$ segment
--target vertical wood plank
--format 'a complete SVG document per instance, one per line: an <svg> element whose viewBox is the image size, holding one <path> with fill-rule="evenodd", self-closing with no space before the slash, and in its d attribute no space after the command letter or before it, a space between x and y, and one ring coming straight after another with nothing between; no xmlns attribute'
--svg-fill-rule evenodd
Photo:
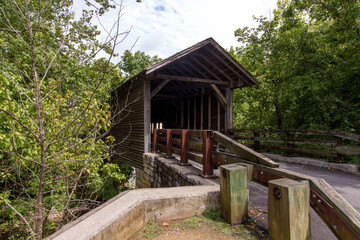
<svg viewBox="0 0 360 240"><path fill-rule="evenodd" d="M187 102L187 128L190 129L190 99L188 99Z"/></svg>
<svg viewBox="0 0 360 240"><path fill-rule="evenodd" d="M218 99L217 100L217 129L220 133L220 123L221 119L220 112L220 103Z"/></svg>
<svg viewBox="0 0 360 240"><path fill-rule="evenodd" d="M228 88L226 88L227 108L226 106L226 116L225 121L226 119L226 129L224 130L228 130L229 128L233 128L233 93L232 89Z"/></svg>
<svg viewBox="0 0 360 240"><path fill-rule="evenodd" d="M151 146L151 133L150 129L151 125L151 91L150 80L147 80L144 76L144 152L150 152Z"/></svg>
<svg viewBox="0 0 360 240"><path fill-rule="evenodd" d="M210 131L211 127L211 94L209 91L208 100L208 128Z"/></svg>
<svg viewBox="0 0 360 240"><path fill-rule="evenodd" d="M204 87L202 90L201 100L200 113L200 129L203 130L204 122L204 115L203 117L204 111Z"/></svg>
<svg viewBox="0 0 360 240"><path fill-rule="evenodd" d="M196 107L196 97L194 97L194 116L193 123L194 121L193 128L194 129L196 130L197 129L196 126L196 114L197 116Z"/></svg>
<svg viewBox="0 0 360 240"><path fill-rule="evenodd" d="M184 101L181 101L180 104L181 111L180 116L180 126L183 130L184 126Z"/></svg>

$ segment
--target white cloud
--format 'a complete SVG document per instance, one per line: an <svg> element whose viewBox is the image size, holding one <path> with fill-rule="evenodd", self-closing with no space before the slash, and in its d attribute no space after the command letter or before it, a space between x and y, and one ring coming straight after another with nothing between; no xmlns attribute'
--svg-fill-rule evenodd
<svg viewBox="0 0 360 240"><path fill-rule="evenodd" d="M143 0L142 3L138 3L134 0L124 0L124 7L121 22L122 31L128 30L132 25L132 30L129 36L117 50L120 54L126 49L130 48L138 37L140 37L133 50L140 50L150 55L158 55L163 58L165 58L181 50L207 38L212 37L221 45L225 48L238 45L233 33L237 28L248 26L252 27L257 25L252 16L258 16L263 15L268 17L276 6L276 0L225 0L221 1L211 0ZM114 20L116 12L112 11L111 13L106 15L105 22L107 26Z"/></svg>

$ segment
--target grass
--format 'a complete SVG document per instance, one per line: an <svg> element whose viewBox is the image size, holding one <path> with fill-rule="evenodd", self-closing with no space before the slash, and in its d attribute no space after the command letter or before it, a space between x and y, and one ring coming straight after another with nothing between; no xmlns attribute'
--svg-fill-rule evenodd
<svg viewBox="0 0 360 240"><path fill-rule="evenodd" d="M242 225L232 226L228 223L222 218L220 209L216 209L214 210L205 212L201 215L185 219L180 222L172 223L166 227L161 226L161 224L150 221L143 229L140 234L141 239L152 239L154 238L161 239L161 236L170 232L179 231L184 231L184 232L188 229L203 231L212 230L222 239L227 238L226 236L232 237L232 239L240 239L253 240L268 239L267 231L263 229L258 225L257 225L256 221L250 218L243 223ZM218 237L214 236L214 240Z"/></svg>
<svg viewBox="0 0 360 240"><path fill-rule="evenodd" d="M160 228L159 224L152 221L149 221L146 226L145 226L141 235L145 238L153 238L159 236L160 234L161 226Z"/></svg>

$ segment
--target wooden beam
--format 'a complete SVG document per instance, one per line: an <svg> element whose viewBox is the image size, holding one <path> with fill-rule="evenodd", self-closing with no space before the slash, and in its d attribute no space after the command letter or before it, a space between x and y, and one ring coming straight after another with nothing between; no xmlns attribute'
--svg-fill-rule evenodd
<svg viewBox="0 0 360 240"><path fill-rule="evenodd" d="M170 75L160 74L159 77L159 79L167 79L171 81L179 81L190 82L203 83L216 84L230 86L230 83L226 81L218 80L206 79L200 78L196 78L180 76Z"/></svg>
<svg viewBox="0 0 360 240"><path fill-rule="evenodd" d="M184 101L181 101L180 106L181 111L180 116L181 118L180 123L180 127L183 128L184 128Z"/></svg>
<svg viewBox="0 0 360 240"><path fill-rule="evenodd" d="M223 60L220 56L213 52L214 51L209 50L208 52L217 59L223 64L229 68L233 73L237 75L238 79L240 79L246 83L246 84L248 84L243 86L252 85L252 82L249 80L241 76L236 70ZM244 84L234 83L234 86L241 86Z"/></svg>
<svg viewBox="0 0 360 240"><path fill-rule="evenodd" d="M208 128L210 131L211 127L211 93L209 93L208 98Z"/></svg>
<svg viewBox="0 0 360 240"><path fill-rule="evenodd" d="M194 97L194 116L193 121L194 119L194 125L193 129L196 129L196 112L197 114L196 109L196 97Z"/></svg>
<svg viewBox="0 0 360 240"><path fill-rule="evenodd" d="M202 68L216 79L219 80L221 80L219 77L210 70L209 70L207 66L206 66L200 61L193 57L191 59L197 64L201 66Z"/></svg>
<svg viewBox="0 0 360 240"><path fill-rule="evenodd" d="M221 123L220 114L220 102L218 98L217 100L217 129L220 133L220 121Z"/></svg>
<svg viewBox="0 0 360 240"><path fill-rule="evenodd" d="M215 95L218 99L220 102L220 103L224 109L225 111L227 104L227 99L226 99L218 88L215 84L210 84L211 88L213 89L216 94Z"/></svg>
<svg viewBox="0 0 360 240"><path fill-rule="evenodd" d="M188 103L187 106L188 106L187 113L188 113L187 116L187 128L190 129L190 99L188 99L187 102Z"/></svg>
<svg viewBox="0 0 360 240"><path fill-rule="evenodd" d="M205 57L199 54L196 56L199 56L206 62L222 74L230 81L233 81L233 79L224 71L211 61L209 60Z"/></svg>
<svg viewBox="0 0 360 240"><path fill-rule="evenodd" d="M200 114L200 129L203 130L204 120L203 111L204 113L204 91L206 90L202 89L201 99Z"/></svg>
<svg viewBox="0 0 360 240"><path fill-rule="evenodd" d="M226 128L225 130L233 128L233 104L232 100L233 94L232 89L228 88L227 87L226 92L227 105L225 115L226 113Z"/></svg>
<svg viewBox="0 0 360 240"><path fill-rule="evenodd" d="M260 84L254 76L250 73L236 60L227 52L220 46L212 45L220 52L222 52L225 57L231 62L239 68L242 72L243 73L255 84L259 86Z"/></svg>
<svg viewBox="0 0 360 240"><path fill-rule="evenodd" d="M165 79L167 80L163 80L151 93L151 98L153 98L166 84L171 80Z"/></svg>
<svg viewBox="0 0 360 240"><path fill-rule="evenodd" d="M150 152L151 148L151 101L151 87L150 80L145 79L144 82L144 151L145 153Z"/></svg>

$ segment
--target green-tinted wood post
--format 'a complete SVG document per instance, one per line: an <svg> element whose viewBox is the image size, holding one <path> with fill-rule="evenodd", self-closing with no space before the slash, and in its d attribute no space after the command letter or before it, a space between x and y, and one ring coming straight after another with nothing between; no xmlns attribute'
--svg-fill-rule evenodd
<svg viewBox="0 0 360 240"><path fill-rule="evenodd" d="M309 184L306 180L301 182L284 178L269 181L268 188L269 188L268 195L268 227L270 239L277 240L304 240L311 239L310 217L309 212L310 205L309 198L310 193Z"/></svg>
<svg viewBox="0 0 360 240"><path fill-rule="evenodd" d="M248 201L247 178L247 168L243 166L236 164L231 164L227 165L220 166L220 200L221 210L222 216L232 225L241 223L246 219L248 215Z"/></svg>

